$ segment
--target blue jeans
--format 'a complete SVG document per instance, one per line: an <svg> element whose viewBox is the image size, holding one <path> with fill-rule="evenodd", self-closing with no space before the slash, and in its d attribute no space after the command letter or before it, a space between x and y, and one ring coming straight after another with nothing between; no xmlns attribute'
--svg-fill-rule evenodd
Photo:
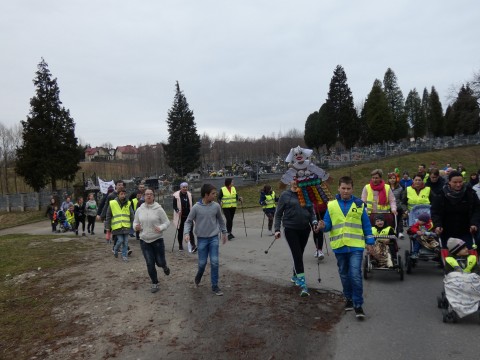
<svg viewBox="0 0 480 360"><path fill-rule="evenodd" d="M141 249L147 265L147 270L153 284L158 284L158 279L157 275L156 266L160 267L165 269L167 267L166 263L165 254L165 249L163 237L150 243L140 240Z"/></svg>
<svg viewBox="0 0 480 360"><path fill-rule="evenodd" d="M119 249L122 244L122 257L127 257L128 245L128 234L117 234L117 240L114 249L115 254L118 254Z"/></svg>
<svg viewBox="0 0 480 360"><path fill-rule="evenodd" d="M362 272L361 268L363 255L363 251L351 251L353 252L339 253L335 253L336 258L343 289L343 293L345 298L353 301L354 307L361 307L363 304L363 293Z"/></svg>
<svg viewBox="0 0 480 360"><path fill-rule="evenodd" d="M210 255L211 275L211 281L212 289L218 285L219 261L219 239L218 235L210 237L205 238L199 237L197 238L198 256L198 269L197 278L201 278L205 270L207 263L207 259Z"/></svg>

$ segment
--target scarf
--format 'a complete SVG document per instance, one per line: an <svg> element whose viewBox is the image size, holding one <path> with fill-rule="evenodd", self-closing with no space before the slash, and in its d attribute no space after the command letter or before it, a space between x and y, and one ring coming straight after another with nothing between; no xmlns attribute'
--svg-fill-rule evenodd
<svg viewBox="0 0 480 360"><path fill-rule="evenodd" d="M453 191L447 183L443 188L443 192L445 193L445 196L453 206L459 203L462 199L465 194L466 190L466 188L465 183L462 187L460 191Z"/></svg>
<svg viewBox="0 0 480 360"><path fill-rule="evenodd" d="M370 181L370 185L372 189L373 190L378 192L378 204L383 206L386 205L387 205L387 198L385 188L385 183L382 179L378 185L374 185L372 181Z"/></svg>
<svg viewBox="0 0 480 360"><path fill-rule="evenodd" d="M414 188L412 183L412 188L418 193L416 194L419 194L421 190L425 188L425 183L422 182L418 188L415 187Z"/></svg>

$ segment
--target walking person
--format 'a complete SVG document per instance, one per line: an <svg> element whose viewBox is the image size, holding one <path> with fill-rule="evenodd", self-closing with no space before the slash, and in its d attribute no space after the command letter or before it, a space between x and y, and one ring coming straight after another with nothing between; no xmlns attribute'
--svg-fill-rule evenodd
<svg viewBox="0 0 480 360"><path fill-rule="evenodd" d="M386 221L392 223L393 221L393 216L397 216L397 206L395 197L389 185L382 179L383 175L383 171L380 169L376 169L371 172L371 179L369 184L365 185L362 191L361 200L366 203L367 212L370 216L371 222L372 224L374 221L375 214L381 213L384 214Z"/></svg>
<svg viewBox="0 0 480 360"><path fill-rule="evenodd" d="M322 229L326 232L330 232L330 245L336 257L340 277L343 289L343 294L346 300L345 311L355 310L355 314L357 318L362 319L366 316L363 309L363 303L362 260L365 247L372 253L375 242L370 221L363 201L353 195L353 180L347 176L339 178L339 184L338 193L334 201L329 201L328 208L323 220L320 221L318 227Z"/></svg>
<svg viewBox="0 0 480 360"><path fill-rule="evenodd" d="M86 236L85 231L86 208L83 197L78 197L77 202L74 206L75 229L75 234L78 235L79 225L82 224L82 236Z"/></svg>
<svg viewBox="0 0 480 360"><path fill-rule="evenodd" d="M148 273L151 280L151 292L154 293L159 290L159 283L157 273L156 266L163 268L164 274L169 276L170 270L167 265L165 257L165 246L163 237L163 233L169 226L170 222L162 206L155 202L154 193L153 189L147 189L144 194L145 200L144 204L136 210L133 225L135 231L140 232L140 244L146 263Z"/></svg>
<svg viewBox="0 0 480 360"><path fill-rule="evenodd" d="M239 201L243 204L243 199L237 194L236 189L233 185L233 178L225 178L225 186L221 188L221 190L218 196L218 199L221 205L226 221L226 226L228 234L228 240L231 240L236 237L232 233L233 221L235 213L237 206L237 201Z"/></svg>
<svg viewBox="0 0 480 360"><path fill-rule="evenodd" d="M290 280L301 289L300 296L310 296L306 282L304 269L303 256L304 252L310 233L312 223L315 230L317 229L317 220L313 209L313 205L302 205L299 200L298 191L301 191L295 179L290 182L290 189L283 192L280 196L275 216L274 229L275 227L275 239L281 238L281 224L283 223L285 237L291 252L293 260L293 276Z"/></svg>
<svg viewBox="0 0 480 360"><path fill-rule="evenodd" d="M97 203L95 199L95 194L93 193L89 193L88 197L88 201L86 203L87 226L87 230L88 234L95 235L94 231L96 219L97 211L98 211L97 207Z"/></svg>
<svg viewBox="0 0 480 360"><path fill-rule="evenodd" d="M196 203L192 208L186 220L183 233L185 242L190 242L190 232L195 221L195 233L197 237L198 257L198 270L194 280L195 284L199 285L206 267L208 257L210 257L211 275L211 287L213 292L218 296L224 295L218 286L219 268L219 233L221 232L222 245L227 242L227 230L222 215L220 206L215 200L217 197L217 190L212 184L204 184L201 188L201 200Z"/></svg>
<svg viewBox="0 0 480 360"><path fill-rule="evenodd" d="M178 234L179 252L183 252L184 225L187 218L193 205L193 198L191 192L188 191L188 183L182 182L180 185L180 190L176 191L173 195L173 222L177 230ZM192 226L189 233L190 237L190 248L192 253L197 253L197 247L195 244L195 239Z"/></svg>
<svg viewBox="0 0 480 360"><path fill-rule="evenodd" d="M133 220L133 213L130 202L126 197L126 192L123 188L118 191L118 197L109 202L106 217L106 225L107 233L111 231L111 235L116 237L116 242L113 249L114 255L117 259L120 246L122 246L122 258L126 263L128 259L127 253L128 249L128 241L130 229L130 226Z"/></svg>
<svg viewBox="0 0 480 360"><path fill-rule="evenodd" d="M262 207L264 214L268 220L268 231L270 236L275 236L272 230L274 217L276 208L276 203L280 200L276 196L275 191L273 191L271 186L267 184L264 187L261 192L259 202Z"/></svg>
<svg viewBox="0 0 480 360"><path fill-rule="evenodd" d="M398 182L398 178L395 173L388 173L388 182L393 193L394 194L397 206L396 223L396 227L397 235L400 239L404 239L403 217L404 211L401 205L402 203L403 194L405 190Z"/></svg>
<svg viewBox="0 0 480 360"><path fill-rule="evenodd" d="M50 199L50 203L47 207L45 215L46 216L48 217L51 223L52 232L56 232L57 220L57 207L55 199L53 197Z"/></svg>

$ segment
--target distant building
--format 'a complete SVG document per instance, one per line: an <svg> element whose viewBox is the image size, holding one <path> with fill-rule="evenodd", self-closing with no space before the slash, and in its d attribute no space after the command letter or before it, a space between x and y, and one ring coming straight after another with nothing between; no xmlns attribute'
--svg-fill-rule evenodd
<svg viewBox="0 0 480 360"><path fill-rule="evenodd" d="M114 155L112 149L107 149L103 147L96 147L92 148L87 148L85 151L85 161L89 162L94 161L109 161L114 159Z"/></svg>
<svg viewBox="0 0 480 360"><path fill-rule="evenodd" d="M138 158L138 150L135 146L129 145L125 145L127 146L120 146L116 148L115 153L115 159L118 160L137 160Z"/></svg>

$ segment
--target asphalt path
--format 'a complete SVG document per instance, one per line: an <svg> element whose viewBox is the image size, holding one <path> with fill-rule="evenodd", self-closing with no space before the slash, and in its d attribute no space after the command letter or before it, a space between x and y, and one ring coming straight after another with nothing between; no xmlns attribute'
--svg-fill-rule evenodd
<svg viewBox="0 0 480 360"><path fill-rule="evenodd" d="M443 323L441 310L437 308L436 298L441 293L443 286L443 272L430 262L419 262L417 267L401 281L398 274L392 271L370 272L368 280L364 280L364 290L366 319L362 322L356 319L353 312L347 312L333 331L325 335L305 334L305 342L317 341L322 344L318 359L346 360L351 359L426 359L476 359L479 355L478 339L480 332L480 321L477 314L461 319L456 323ZM235 239L220 247L220 272L223 267L272 282L288 286L292 267L292 260L284 238L277 240L265 255L265 251L274 239L267 234L266 223L261 237L263 214L260 210L244 213L247 235L245 231L242 213L239 208L236 213L234 224ZM315 247L311 238L304 256L307 284L312 291L325 290L341 291L341 286L333 253L328 246L329 253L319 265L313 255ZM0 231L0 235L14 233L51 234L48 221ZM167 258L171 251L175 228L171 226L165 233ZM409 246L407 239L399 242L401 256ZM97 223L97 238L103 237L101 224ZM234 291L234 289L221 288L225 291ZM324 336L321 341L316 336Z"/></svg>

